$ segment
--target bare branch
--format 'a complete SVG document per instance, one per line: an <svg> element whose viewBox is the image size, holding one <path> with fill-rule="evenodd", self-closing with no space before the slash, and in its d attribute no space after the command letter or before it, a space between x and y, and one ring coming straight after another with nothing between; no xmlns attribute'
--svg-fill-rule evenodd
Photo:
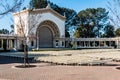
<svg viewBox="0 0 120 80"><path fill-rule="evenodd" d="M30 23L32 23L31 26L32 27L29 27L28 35L29 34L30 34L32 30L36 25L38 22L37 18L40 17L38 18L42 17L37 14L31 16L32 22L31 21L30 19L29 22Z"/></svg>
<svg viewBox="0 0 120 80"><path fill-rule="evenodd" d="M20 7L24 0L1 0L0 3L0 9L1 7L0 14L1 16L9 13L12 12L16 11L19 7L20 9Z"/></svg>
<svg viewBox="0 0 120 80"><path fill-rule="evenodd" d="M20 35L23 39L21 40L23 41L25 45L29 43L29 42L31 38L32 40L36 38L36 36L34 32L33 32L35 27L37 26L39 20L37 19L40 19L41 15L36 13L32 14L32 12L29 16L28 14L29 18L28 16L28 24L25 23L25 20L21 13L22 12L20 12L16 14L17 19L18 17L18 22L15 24L17 28L18 32L19 33L17 33L19 37ZM27 40L28 38L29 40L29 41ZM19 31L20 29L20 33ZM27 43L27 41L28 41L28 42Z"/></svg>
<svg viewBox="0 0 120 80"><path fill-rule="evenodd" d="M115 25L118 27L120 27L120 9L119 11L120 5L120 0L110 0L112 1L108 1L108 5L107 6L111 13L110 21Z"/></svg>

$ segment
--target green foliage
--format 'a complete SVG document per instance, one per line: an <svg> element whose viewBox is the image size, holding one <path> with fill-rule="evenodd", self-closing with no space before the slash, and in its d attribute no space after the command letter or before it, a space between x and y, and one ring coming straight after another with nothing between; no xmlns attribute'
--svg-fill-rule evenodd
<svg viewBox="0 0 120 80"><path fill-rule="evenodd" d="M78 38L82 37L83 38L95 37L95 35L92 30L93 30L94 27L92 25L86 24L85 25L81 25L79 26L74 34L75 37Z"/></svg>
<svg viewBox="0 0 120 80"><path fill-rule="evenodd" d="M88 8L88 9L80 11L77 16L76 18L77 22L77 25L79 25L78 29L79 28L80 29L78 33L79 33L81 37L100 37L101 36L101 32L103 29L107 22L108 16L108 11L107 13L106 9L102 8L96 8L98 9L92 8Z"/></svg>
<svg viewBox="0 0 120 80"><path fill-rule="evenodd" d="M47 5L47 0L31 0L30 3L30 7L33 8L37 9L41 8L45 8Z"/></svg>
<svg viewBox="0 0 120 80"><path fill-rule="evenodd" d="M1 29L0 32L0 34L9 34L9 30L5 29Z"/></svg>
<svg viewBox="0 0 120 80"><path fill-rule="evenodd" d="M114 26L110 25L106 25L104 29L104 32L103 37L105 37L109 38L110 37L114 37L115 35L114 29L115 31Z"/></svg>
<svg viewBox="0 0 120 80"><path fill-rule="evenodd" d="M11 27L11 29L10 34L14 33L14 25L9 26Z"/></svg>
<svg viewBox="0 0 120 80"><path fill-rule="evenodd" d="M74 33L75 38L80 38L80 33L81 33L79 29L75 31L77 32Z"/></svg>
<svg viewBox="0 0 120 80"><path fill-rule="evenodd" d="M65 37L70 37L70 36L69 32L65 30Z"/></svg>
<svg viewBox="0 0 120 80"><path fill-rule="evenodd" d="M115 32L116 36L120 36L120 28L119 28L118 29L117 28Z"/></svg>

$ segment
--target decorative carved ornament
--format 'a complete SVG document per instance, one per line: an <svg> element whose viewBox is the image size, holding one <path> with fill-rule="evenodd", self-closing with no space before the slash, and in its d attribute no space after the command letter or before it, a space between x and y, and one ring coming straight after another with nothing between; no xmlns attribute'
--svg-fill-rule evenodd
<svg viewBox="0 0 120 80"><path fill-rule="evenodd" d="M47 20L47 21L42 22L39 26L37 30L39 33L39 28L40 30L41 26L46 25L49 27L50 27L50 30L51 28L54 34L54 37L60 37L60 33L57 25L51 21Z"/></svg>

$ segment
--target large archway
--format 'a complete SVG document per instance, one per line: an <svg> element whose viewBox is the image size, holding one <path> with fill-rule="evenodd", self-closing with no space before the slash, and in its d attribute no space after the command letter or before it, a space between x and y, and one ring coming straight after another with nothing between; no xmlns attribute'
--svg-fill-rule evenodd
<svg viewBox="0 0 120 80"><path fill-rule="evenodd" d="M39 34L39 47L44 47L42 48L47 47L53 47L53 34L51 30L46 26L44 26L40 28L39 32L38 36Z"/></svg>
<svg viewBox="0 0 120 80"><path fill-rule="evenodd" d="M54 22L50 21L47 20L47 21L42 22L39 26L37 30L37 34L38 38L37 40L37 44L39 48L50 48L54 47L54 38L61 36L60 35L59 30L57 26Z"/></svg>

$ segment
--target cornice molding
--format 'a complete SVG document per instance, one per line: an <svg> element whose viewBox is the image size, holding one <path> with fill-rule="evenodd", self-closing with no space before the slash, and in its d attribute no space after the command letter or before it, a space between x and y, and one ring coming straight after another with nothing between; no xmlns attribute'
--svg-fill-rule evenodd
<svg viewBox="0 0 120 80"><path fill-rule="evenodd" d="M60 19L65 21L67 19L65 18L67 17L63 16L55 11L51 8L44 8L40 9L35 9L31 10L29 9L23 10L19 12L13 13L14 16L20 14L27 14L25 13L33 14L38 13L39 14L48 13L49 12Z"/></svg>

